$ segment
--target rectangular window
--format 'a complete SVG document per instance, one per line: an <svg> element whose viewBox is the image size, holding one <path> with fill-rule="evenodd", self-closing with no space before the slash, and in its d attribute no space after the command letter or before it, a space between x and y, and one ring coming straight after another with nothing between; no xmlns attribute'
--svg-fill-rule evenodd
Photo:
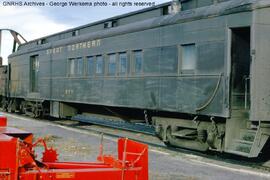
<svg viewBox="0 0 270 180"><path fill-rule="evenodd" d="M114 21L109 21L104 23L104 27L105 29L108 28L116 27L118 23L117 24L117 20L112 20Z"/></svg>
<svg viewBox="0 0 270 180"><path fill-rule="evenodd" d="M107 28L111 28L112 26L112 22L111 21L109 22L105 22L104 25L105 30Z"/></svg>
<svg viewBox="0 0 270 180"><path fill-rule="evenodd" d="M72 36L75 37L73 36L78 36L79 34L79 30L74 30L76 31L72 31Z"/></svg>
<svg viewBox="0 0 270 180"><path fill-rule="evenodd" d="M87 60L88 64L87 62L88 68L87 67L88 70L88 75L90 76L94 74L94 57L92 56L90 57L88 57Z"/></svg>
<svg viewBox="0 0 270 180"><path fill-rule="evenodd" d="M118 23L117 20L113 20L115 21L112 21L112 27L117 27Z"/></svg>
<svg viewBox="0 0 270 180"><path fill-rule="evenodd" d="M104 61L103 56L97 56L96 59L96 74L103 74L104 72Z"/></svg>
<svg viewBox="0 0 270 180"><path fill-rule="evenodd" d="M122 75L127 73L127 62L128 64L127 59L127 53L120 53L119 56L119 74L123 74Z"/></svg>
<svg viewBox="0 0 270 180"><path fill-rule="evenodd" d="M75 74L79 75L83 75L83 68L84 70L83 62L83 58L78 58L76 59L77 63L77 73Z"/></svg>
<svg viewBox="0 0 270 180"><path fill-rule="evenodd" d="M108 70L108 74L111 75L115 75L116 71L116 54L110 54L109 57Z"/></svg>
<svg viewBox="0 0 270 180"><path fill-rule="evenodd" d="M47 42L47 40L45 39L41 39L37 41L38 46L39 45L48 43Z"/></svg>
<svg viewBox="0 0 270 180"><path fill-rule="evenodd" d="M135 74L141 74L143 70L143 54L142 50L138 50L140 51L134 51L133 53L134 69Z"/></svg>
<svg viewBox="0 0 270 180"><path fill-rule="evenodd" d="M172 6L171 5L169 6L165 6L163 9L163 15L168 15L172 13Z"/></svg>
<svg viewBox="0 0 270 180"><path fill-rule="evenodd" d="M182 61L181 66L182 64L181 68L184 72L189 71L191 72L195 70L196 66L197 56L196 52L196 48L195 44L190 44L188 45L182 45Z"/></svg>
<svg viewBox="0 0 270 180"><path fill-rule="evenodd" d="M30 59L30 74L31 82L30 86L31 92L38 92L39 88L38 86L39 70L39 56L37 55L33 56L31 56ZM10 64L9 67L11 67Z"/></svg>
<svg viewBox="0 0 270 180"><path fill-rule="evenodd" d="M75 74L75 59L69 59L69 75L74 76Z"/></svg>

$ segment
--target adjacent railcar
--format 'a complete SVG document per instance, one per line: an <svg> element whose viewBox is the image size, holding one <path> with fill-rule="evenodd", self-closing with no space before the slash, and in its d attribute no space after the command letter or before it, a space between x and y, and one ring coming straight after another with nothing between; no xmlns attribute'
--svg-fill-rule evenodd
<svg viewBox="0 0 270 180"><path fill-rule="evenodd" d="M16 52L9 56L8 81L8 95L4 96L5 101L3 105L12 111L19 110L38 116L46 112L55 117L73 116L81 112L82 105L96 105L109 107L126 108L130 111L135 110L146 110L151 112L151 123L155 126L156 132L161 139L168 144L180 147L204 151L208 150L223 151L247 157L257 157L265 145L270 136L270 85L267 78L270 74L269 48L270 44L270 2L265 0L186 0L184 1L175 1L132 13L126 14L83 26L29 42L20 46Z"/></svg>

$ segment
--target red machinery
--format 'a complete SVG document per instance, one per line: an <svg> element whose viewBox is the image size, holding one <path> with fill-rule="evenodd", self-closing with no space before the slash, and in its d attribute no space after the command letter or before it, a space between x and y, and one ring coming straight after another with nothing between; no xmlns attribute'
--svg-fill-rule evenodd
<svg viewBox="0 0 270 180"><path fill-rule="evenodd" d="M98 158L98 162L90 163L64 162L57 162L57 152L52 148L47 148L45 141L41 139L36 143L32 143L33 137L32 133L26 132L18 129L7 127L7 120L5 116L0 116L0 180L59 180L63 179L68 180L148 180L148 149L147 145L142 144L123 138L118 140L118 160L111 156L102 155L102 145L100 154ZM39 142L43 144L45 150L41 161L36 160L36 157L34 152L34 148Z"/></svg>

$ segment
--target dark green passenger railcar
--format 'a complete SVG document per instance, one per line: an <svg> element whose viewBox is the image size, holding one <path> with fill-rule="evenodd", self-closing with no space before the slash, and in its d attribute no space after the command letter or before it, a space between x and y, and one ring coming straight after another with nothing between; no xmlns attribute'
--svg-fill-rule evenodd
<svg viewBox="0 0 270 180"><path fill-rule="evenodd" d="M31 111L36 117L48 110L53 117L63 117L76 115L84 105L96 105L129 110L144 110L152 112L152 123L155 127L157 133L164 142L176 146L203 151L209 150L223 151L248 157L257 157L268 140L270 133L270 84L268 80L270 73L269 49L270 45L270 2L266 0L187 0L179 2L175 1L150 8L97 22L38 39L22 45L9 58L9 94L4 104L13 110Z"/></svg>

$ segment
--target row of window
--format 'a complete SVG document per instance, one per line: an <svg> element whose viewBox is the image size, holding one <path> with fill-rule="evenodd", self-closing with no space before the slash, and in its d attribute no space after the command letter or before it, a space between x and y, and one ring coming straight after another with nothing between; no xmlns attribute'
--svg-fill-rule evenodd
<svg viewBox="0 0 270 180"><path fill-rule="evenodd" d="M121 53L117 53L109 54L106 56L100 55L87 57L87 74L90 75L103 75L105 72L105 68L107 68L107 75L114 75L117 73L120 75L125 75L130 72L129 71L129 65L128 56L127 52L123 52ZM72 76L76 76L74 75L80 76L84 74L84 61L82 57L78 57L80 58L70 58L69 61L69 75ZM134 66L133 73L137 74L141 74L143 71L143 65L142 67L143 59L143 54L142 50L137 50L139 51L133 51L132 54L132 58Z"/></svg>
<svg viewBox="0 0 270 180"><path fill-rule="evenodd" d="M120 75L126 75L130 73L139 75L143 73L143 66L144 56L142 50L137 50L131 52L130 59L131 59L129 62L129 56L127 52L114 53L106 55L99 55L86 57L86 62L82 57L76 58L71 58L68 60L69 66L69 70L68 72L69 76L83 76L85 71L90 76L99 75L103 75L105 74L109 76ZM197 57L196 48L195 44L191 44L187 45L181 45L181 70L187 72L195 70L197 61ZM166 61L166 59L163 60Z"/></svg>
<svg viewBox="0 0 270 180"><path fill-rule="evenodd" d="M117 21L115 20L113 21L109 21L104 23L104 29L113 28L111 27L116 27L117 25ZM37 41L36 42L37 45L40 45L48 43L47 39L45 38L41 39L40 39ZM72 37L78 36L80 35L80 31L79 30L75 30L71 32Z"/></svg>

